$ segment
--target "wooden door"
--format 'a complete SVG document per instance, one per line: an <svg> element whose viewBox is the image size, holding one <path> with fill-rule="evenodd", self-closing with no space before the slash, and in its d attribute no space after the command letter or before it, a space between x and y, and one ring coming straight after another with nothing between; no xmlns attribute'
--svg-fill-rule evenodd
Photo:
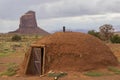
<svg viewBox="0 0 120 80"><path fill-rule="evenodd" d="M34 65L36 70L36 74L41 75L42 75L42 71L43 59L43 53L42 48L35 48L33 49L34 53Z"/></svg>

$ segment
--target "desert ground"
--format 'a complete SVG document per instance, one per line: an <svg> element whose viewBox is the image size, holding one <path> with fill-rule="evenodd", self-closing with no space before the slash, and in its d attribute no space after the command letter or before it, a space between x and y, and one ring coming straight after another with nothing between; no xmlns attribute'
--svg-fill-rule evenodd
<svg viewBox="0 0 120 80"><path fill-rule="evenodd" d="M31 76L21 75L19 72L19 68L21 65L24 58L24 56L27 51L29 47L32 42L37 40L37 39L42 37L37 35L31 36L26 36L22 35L23 40L18 42L15 42L11 41L11 36L13 35L2 35L4 34L0 35L0 47L1 45L0 54L0 80L54 80L54 77L50 77L47 75L40 77L42 76ZM57 80L120 80L120 68L119 66L115 68L113 67L109 69L110 68L104 69L100 69L87 72L67 72L66 71L67 75L63 77L61 77ZM119 62L120 60L120 44L105 43L107 44L105 45L108 45L117 58ZM13 75L8 76L7 73L5 75L6 70L12 65L17 65L17 73L16 73Z"/></svg>

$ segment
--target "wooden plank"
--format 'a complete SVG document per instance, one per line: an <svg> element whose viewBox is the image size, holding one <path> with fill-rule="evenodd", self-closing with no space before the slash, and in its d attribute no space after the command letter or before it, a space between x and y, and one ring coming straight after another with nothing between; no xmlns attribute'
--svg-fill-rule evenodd
<svg viewBox="0 0 120 80"><path fill-rule="evenodd" d="M43 62L42 66L43 64L42 69L42 76L45 72L45 54L46 56L45 51L45 47L43 47Z"/></svg>
<svg viewBox="0 0 120 80"><path fill-rule="evenodd" d="M41 53L41 48L35 48L34 51L35 59L34 63L35 62L36 71L39 72L37 73L41 75L41 71L42 73L41 69L42 71L41 64L41 58L42 60L41 56L42 58Z"/></svg>
<svg viewBox="0 0 120 80"><path fill-rule="evenodd" d="M40 66L40 62L39 61L35 61L35 66L37 70L38 73L41 74Z"/></svg>
<svg viewBox="0 0 120 80"><path fill-rule="evenodd" d="M32 49L31 47L28 53L28 59L26 63L25 68L24 74L26 74L29 62L30 62L30 58L32 54Z"/></svg>
<svg viewBox="0 0 120 80"><path fill-rule="evenodd" d="M35 48L34 53L36 57L37 58L35 59L40 61L40 58L41 54L40 56L41 52L41 49L39 49Z"/></svg>

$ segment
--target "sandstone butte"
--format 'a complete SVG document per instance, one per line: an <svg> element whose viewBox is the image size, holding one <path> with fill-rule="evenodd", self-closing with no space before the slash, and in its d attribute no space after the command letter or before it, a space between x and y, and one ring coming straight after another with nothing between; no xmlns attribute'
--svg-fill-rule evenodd
<svg viewBox="0 0 120 80"><path fill-rule="evenodd" d="M36 19L36 16L34 11L29 11L20 17L20 21L19 28L15 31L14 31L8 33L12 33L25 34L37 34L44 35L48 35L49 33L39 27L38 27Z"/></svg>

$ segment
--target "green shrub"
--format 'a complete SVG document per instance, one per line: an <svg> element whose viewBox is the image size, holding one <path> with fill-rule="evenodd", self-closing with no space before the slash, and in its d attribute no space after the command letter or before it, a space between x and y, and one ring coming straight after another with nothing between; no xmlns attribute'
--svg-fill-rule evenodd
<svg viewBox="0 0 120 80"><path fill-rule="evenodd" d="M108 70L114 72L116 74L120 74L120 69L119 69L115 67L110 66L109 65Z"/></svg>
<svg viewBox="0 0 120 80"><path fill-rule="evenodd" d="M110 39L111 42L114 43L120 43L120 36L118 35L113 35Z"/></svg>
<svg viewBox="0 0 120 80"><path fill-rule="evenodd" d="M104 73L93 71L88 71L90 72L85 72L84 75L88 76L97 77L105 75Z"/></svg>
<svg viewBox="0 0 120 80"><path fill-rule="evenodd" d="M15 34L12 38L12 41L21 41L22 38L20 37L22 36L16 35Z"/></svg>
<svg viewBox="0 0 120 80"><path fill-rule="evenodd" d="M0 53L0 57L4 57L10 55L7 53Z"/></svg>
<svg viewBox="0 0 120 80"><path fill-rule="evenodd" d="M99 32L94 31L96 30L89 30L88 33L89 34L94 36L98 38L100 38L99 33Z"/></svg>
<svg viewBox="0 0 120 80"><path fill-rule="evenodd" d="M0 76L7 75L7 76L11 76L15 75L18 69L18 65L14 63L10 63L12 64L6 65L8 66L7 70L1 73Z"/></svg>

